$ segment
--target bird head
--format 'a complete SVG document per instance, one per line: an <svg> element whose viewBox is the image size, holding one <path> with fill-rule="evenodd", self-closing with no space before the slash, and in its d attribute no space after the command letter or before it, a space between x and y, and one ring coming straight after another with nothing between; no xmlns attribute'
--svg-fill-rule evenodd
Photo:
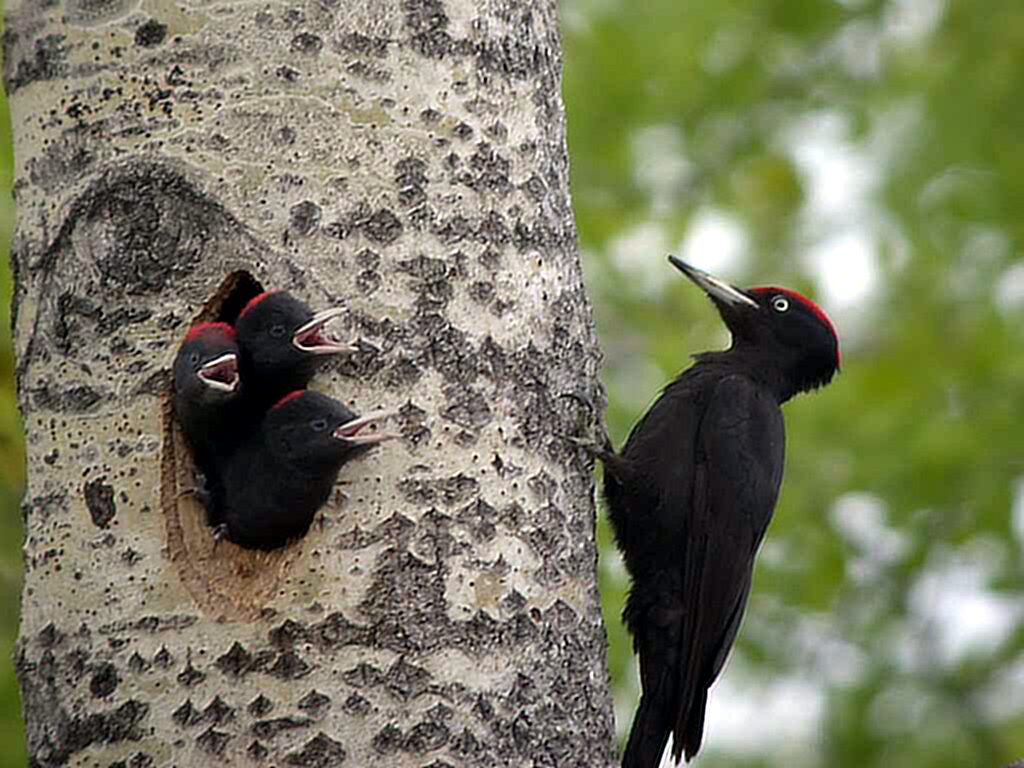
<svg viewBox="0 0 1024 768"><path fill-rule="evenodd" d="M320 393L308 390L296 390L281 398L266 415L264 432L272 451L298 470L307 469L313 473L339 467L349 459L383 442L393 439L398 435L372 430L378 423L394 415L391 411L380 410L359 416L339 402Z"/></svg>
<svg viewBox="0 0 1024 768"><path fill-rule="evenodd" d="M333 308L314 313L306 304L284 291L263 292L250 300L240 313L235 324L240 344L255 366L262 372L269 375L307 365L323 356L355 352L355 346L337 340L327 332L326 327L330 321L344 312L343 308Z"/></svg>
<svg viewBox="0 0 1024 768"><path fill-rule="evenodd" d="M174 367L175 391L180 394L193 397L205 402L217 402L232 398L239 393L241 383L238 368L238 347L234 330L228 323L200 323L189 330L175 358Z"/></svg>
<svg viewBox="0 0 1024 768"><path fill-rule="evenodd" d="M740 289L673 256L668 256L671 263L705 291L715 305L733 337L733 350L742 355L753 365L777 372L781 380L783 398L828 384L840 367L839 341L835 327L823 309L810 299L791 289L770 286Z"/></svg>

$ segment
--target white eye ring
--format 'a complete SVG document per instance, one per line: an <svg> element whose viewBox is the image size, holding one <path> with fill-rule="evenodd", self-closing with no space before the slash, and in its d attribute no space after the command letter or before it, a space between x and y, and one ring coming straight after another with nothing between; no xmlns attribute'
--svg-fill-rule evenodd
<svg viewBox="0 0 1024 768"><path fill-rule="evenodd" d="M783 312L787 311L790 305L788 300L784 297L780 296L776 296L772 301L772 306L775 310L779 312Z"/></svg>

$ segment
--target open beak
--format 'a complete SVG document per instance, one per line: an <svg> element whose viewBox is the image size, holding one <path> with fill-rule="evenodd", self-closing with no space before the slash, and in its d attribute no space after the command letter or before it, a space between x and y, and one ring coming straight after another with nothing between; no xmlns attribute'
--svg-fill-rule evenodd
<svg viewBox="0 0 1024 768"><path fill-rule="evenodd" d="M227 353L203 364L198 371L198 375L205 385L222 392L231 393L237 390L240 382L237 356L233 353Z"/></svg>
<svg viewBox="0 0 1024 768"><path fill-rule="evenodd" d="M378 410L366 414L343 424L336 428L333 435L336 439L343 440L355 445L366 446L372 446L393 439L397 439L399 435L391 433L375 432L368 434L361 434L362 430L386 419L396 416L398 412L385 410Z"/></svg>
<svg viewBox="0 0 1024 768"><path fill-rule="evenodd" d="M358 351L355 345L339 341L327 333L325 327L331 320L345 312L344 308L331 308L315 314L312 319L297 330L293 337L293 345L302 352L317 355L343 354Z"/></svg>
<svg viewBox="0 0 1024 768"><path fill-rule="evenodd" d="M758 304L741 290L715 277L704 271L690 265L673 255L668 255L669 262L700 287L713 299L730 306L746 305L755 309L759 308Z"/></svg>

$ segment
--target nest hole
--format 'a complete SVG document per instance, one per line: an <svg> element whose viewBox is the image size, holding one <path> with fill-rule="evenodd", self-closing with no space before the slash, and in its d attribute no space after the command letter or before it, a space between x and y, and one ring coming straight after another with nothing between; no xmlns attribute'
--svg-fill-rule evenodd
<svg viewBox="0 0 1024 768"><path fill-rule="evenodd" d="M223 621L252 621L258 619L266 605L277 595L285 575L302 550L297 543L270 552L245 549L225 540L217 542L208 523L207 511L194 492L196 468L190 449L174 416L173 392L170 386L162 397L161 506L164 513L169 553L184 586L203 610ZM265 290L260 282L247 271L236 271L228 275L189 324L216 321L233 323L248 301Z"/></svg>

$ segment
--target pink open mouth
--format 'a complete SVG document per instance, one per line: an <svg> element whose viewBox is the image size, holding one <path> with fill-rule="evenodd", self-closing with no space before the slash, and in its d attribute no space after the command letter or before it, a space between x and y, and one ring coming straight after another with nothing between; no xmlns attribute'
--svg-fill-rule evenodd
<svg viewBox="0 0 1024 768"><path fill-rule="evenodd" d="M234 392L238 387L240 382L237 357L234 353L227 353L202 365L198 372L199 378L208 386L214 389L225 392Z"/></svg>
<svg viewBox="0 0 1024 768"><path fill-rule="evenodd" d="M295 347L304 352L316 355L325 355L351 353L357 351L356 346L352 343L341 342L333 337L326 328L327 324L336 317L344 313L344 308L332 308L315 314L313 318L297 330L293 337L293 343Z"/></svg>

